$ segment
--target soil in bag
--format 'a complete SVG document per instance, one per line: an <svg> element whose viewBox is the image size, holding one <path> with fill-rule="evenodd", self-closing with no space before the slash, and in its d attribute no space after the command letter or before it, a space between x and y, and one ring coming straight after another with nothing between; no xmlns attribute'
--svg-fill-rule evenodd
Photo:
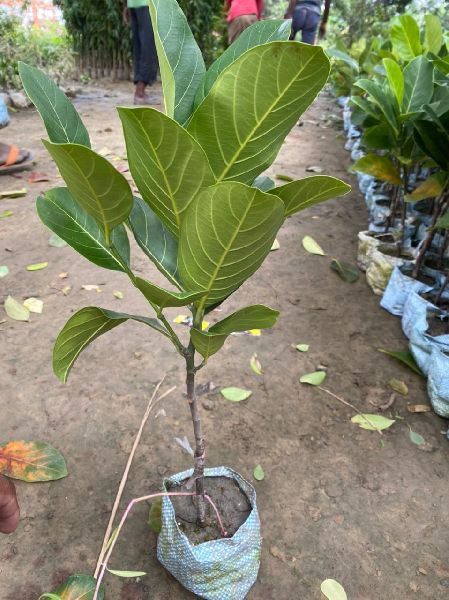
<svg viewBox="0 0 449 600"><path fill-rule="evenodd" d="M217 507L223 522L224 526L230 538L241 527L248 517L251 511L251 506L249 500L235 481L227 477L205 477L205 492L210 496ZM222 538L215 514L210 504L206 502L206 527L198 527L197 521L196 499L192 497L170 497L175 510L177 523L180 529L194 545ZM186 489L186 482L179 486L171 486L168 491L177 492L192 492L192 489Z"/></svg>
<svg viewBox="0 0 449 600"><path fill-rule="evenodd" d="M449 319L445 318L441 319L434 316L428 319L429 327L427 333L433 337L444 335L449 335Z"/></svg>

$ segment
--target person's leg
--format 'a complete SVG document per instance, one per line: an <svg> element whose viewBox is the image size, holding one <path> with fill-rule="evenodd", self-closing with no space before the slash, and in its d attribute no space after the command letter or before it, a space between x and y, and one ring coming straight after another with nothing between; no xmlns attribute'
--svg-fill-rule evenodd
<svg viewBox="0 0 449 600"><path fill-rule="evenodd" d="M244 30L253 24L258 21L257 15L253 14L243 15L234 19L229 23L228 28L228 34L229 44L232 44L240 35Z"/></svg>
<svg viewBox="0 0 449 600"><path fill-rule="evenodd" d="M20 517L20 512L18 502L17 500L15 487L12 481L0 475L0 533L8 534L14 532L18 525Z"/></svg>
<svg viewBox="0 0 449 600"><path fill-rule="evenodd" d="M133 49L133 58L134 80L134 84L138 85L139 79L139 72L141 51L140 42L139 30L136 12L136 9L131 8L129 9L130 19L130 23L132 31Z"/></svg>
<svg viewBox="0 0 449 600"><path fill-rule="evenodd" d="M316 12L311 10L307 10L307 13L304 26L302 30L302 42L307 44L314 45L316 40L316 37L320 21L320 15Z"/></svg>
<svg viewBox="0 0 449 600"><path fill-rule="evenodd" d="M151 22L149 9L146 5L145 6L135 9L137 18L140 44L140 53L139 80L143 82L147 85L152 85L156 80L159 66L153 30Z"/></svg>
<svg viewBox="0 0 449 600"><path fill-rule="evenodd" d="M289 40L295 40L296 36L299 31L303 31L306 22L307 14L307 9L298 5L297 5L293 11L292 20L292 29L291 34Z"/></svg>

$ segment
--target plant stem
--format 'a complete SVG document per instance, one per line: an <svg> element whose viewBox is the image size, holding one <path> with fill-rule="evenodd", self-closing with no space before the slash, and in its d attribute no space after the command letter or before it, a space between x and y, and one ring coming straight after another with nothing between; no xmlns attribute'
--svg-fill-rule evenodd
<svg viewBox="0 0 449 600"><path fill-rule="evenodd" d="M425 255L430 247L436 232L435 227L436 223L440 216L443 212L445 208L446 200L446 195L444 191L443 193L439 198L435 200L435 204L433 212L432 220L426 237L422 245L416 260L415 266L412 273L412 277L416 279L418 276L422 266L425 256Z"/></svg>

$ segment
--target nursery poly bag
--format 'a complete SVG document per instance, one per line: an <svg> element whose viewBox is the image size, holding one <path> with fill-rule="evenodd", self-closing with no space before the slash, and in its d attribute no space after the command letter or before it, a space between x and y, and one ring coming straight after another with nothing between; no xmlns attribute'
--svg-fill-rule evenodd
<svg viewBox="0 0 449 600"><path fill-rule="evenodd" d="M427 387L432 406L435 412L442 417L449 418L449 355L442 352L440 348L434 348L430 357Z"/></svg>
<svg viewBox="0 0 449 600"><path fill-rule="evenodd" d="M371 260L371 256L373 249L377 247L381 243L378 239L369 234L369 232L363 231L358 233L358 244L357 265L362 271L366 271L369 265Z"/></svg>
<svg viewBox="0 0 449 600"><path fill-rule="evenodd" d="M391 256L380 251L380 245L373 248L369 257L370 261L366 271L367 282L376 295L382 295L388 284L392 272L395 266L401 266L411 262L410 261L400 257ZM386 244L382 244L383 248L385 248Z"/></svg>
<svg viewBox="0 0 449 600"><path fill-rule="evenodd" d="M410 277L405 274L401 271L401 268L396 266L393 271L383 296L380 302L381 307L396 316L402 316L404 309L404 305L408 296L412 291L417 293L430 291L432 287Z"/></svg>
<svg viewBox="0 0 449 600"><path fill-rule="evenodd" d="M428 310L438 314L440 310L430 302L421 297L416 291L411 291L408 295L404 302L402 319L401 323L403 332L409 339L413 331L425 332L428 328L427 313Z"/></svg>
<svg viewBox="0 0 449 600"><path fill-rule="evenodd" d="M157 555L160 562L184 587L206 600L243 600L257 579L260 563L261 538L259 517L256 505L256 494L254 488L236 472L226 467L205 469L205 477L228 477L234 480L247 497L252 508L247 519L232 537L220 539L193 545L184 533L180 530L176 521L174 508L169 497L163 497L161 523L162 528L158 538ZM170 477L164 483L165 488L178 484L187 479L193 474L193 469Z"/></svg>

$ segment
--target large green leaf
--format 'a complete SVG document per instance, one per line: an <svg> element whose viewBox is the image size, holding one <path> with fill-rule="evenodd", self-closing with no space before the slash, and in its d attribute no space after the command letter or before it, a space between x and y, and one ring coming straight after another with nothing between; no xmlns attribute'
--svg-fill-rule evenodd
<svg viewBox="0 0 449 600"><path fill-rule="evenodd" d="M41 71L24 63L19 62L19 71L23 86L27 94L39 112L46 128L50 140L55 143L75 143L90 147L89 135L76 110L70 101L58 86Z"/></svg>
<svg viewBox="0 0 449 600"><path fill-rule="evenodd" d="M43 594L42 599L54 600L57 598L60 600L93 600L97 582L96 579L89 575L75 575L69 577L62 585L57 588L53 594ZM104 589L102 584L97 597L100 600L104 600Z"/></svg>
<svg viewBox="0 0 449 600"><path fill-rule="evenodd" d="M449 171L449 155L448 151L449 143L449 130L439 126L438 123L425 120L414 121L415 135L416 142L423 152L433 159L444 171Z"/></svg>
<svg viewBox="0 0 449 600"><path fill-rule="evenodd" d="M362 140L363 145L371 149L382 150L392 148L395 142L395 137L392 133L391 127L386 123L379 123L379 124L368 127L363 131Z"/></svg>
<svg viewBox="0 0 449 600"><path fill-rule="evenodd" d="M443 31L441 22L440 18L436 15L430 14L425 14L425 29L424 48L425 52L429 52L438 55L443 44Z"/></svg>
<svg viewBox="0 0 449 600"><path fill-rule="evenodd" d="M419 56L410 62L404 70L404 95L403 99L402 112L406 114L418 111L426 104L431 101L433 94L433 67L431 62L424 56Z"/></svg>
<svg viewBox="0 0 449 600"><path fill-rule="evenodd" d="M300 116L312 102L327 80L330 68L329 61L321 48L296 42L272 42L248 50L220 74L214 86L194 114L187 130L196 138L205 151L217 181L233 180L251 184L258 175L273 162L285 138Z"/></svg>
<svg viewBox="0 0 449 600"><path fill-rule="evenodd" d="M376 154L367 154L361 158L353 165L352 170L362 172L376 177L382 181L384 181L398 185L401 183L401 178L399 169L388 156L380 156Z"/></svg>
<svg viewBox="0 0 449 600"><path fill-rule="evenodd" d="M373 81L366 79L362 79L355 82L355 86L360 88L368 94L372 102L379 107L385 118L394 131L397 131L398 127L397 118L397 112L395 109L395 99L393 95L393 92Z"/></svg>
<svg viewBox="0 0 449 600"><path fill-rule="evenodd" d="M383 61L389 85L395 96L398 102L398 107L402 106L404 95L404 77L401 68L397 62L389 58L384 58Z"/></svg>
<svg viewBox="0 0 449 600"><path fill-rule="evenodd" d="M351 190L351 186L336 178L328 176L323 176L317 175L304 178L276 188L270 192L281 198L285 206L285 217L327 200L348 194Z"/></svg>
<svg viewBox="0 0 449 600"><path fill-rule="evenodd" d="M158 269L170 282L179 287L179 280L177 272L177 263L178 245L176 240L171 234L158 217L141 198L134 197L134 205L129 217L128 221L136 241L140 247L155 265Z"/></svg>
<svg viewBox="0 0 449 600"><path fill-rule="evenodd" d="M178 236L183 215L188 206L200 189L214 184L214 178L205 154L201 147L183 127L157 110L150 108L138 108L132 109L118 108L124 130L130 169L136 184L143 198L174 235Z"/></svg>
<svg viewBox="0 0 449 600"><path fill-rule="evenodd" d="M367 116L370 116L377 120L382 120L382 114L377 103L370 102L370 101L360 96L351 96L351 104L356 107L359 108L363 115L363 120L365 120Z"/></svg>
<svg viewBox="0 0 449 600"><path fill-rule="evenodd" d="M73 364L84 349L98 337L130 319L143 323L169 337L168 332L159 321L155 319L115 312L97 307L85 307L73 315L67 322L57 337L53 351L53 371L62 382L66 382Z"/></svg>
<svg viewBox="0 0 449 600"><path fill-rule="evenodd" d="M208 188L199 194L190 207L182 224L178 261L180 275L186 289L206 289L208 294L199 303L200 309L220 302L235 290L258 269L269 252L284 218L284 206L282 201L277 197L235 182L226 182Z"/></svg>
<svg viewBox="0 0 449 600"><path fill-rule="evenodd" d="M104 235L94 219L78 204L74 200L67 188L55 188L38 197L36 204L38 215L44 224L83 256L95 264L104 268L120 271L124 271L122 262L111 252L111 248L106 243ZM112 244L125 264L129 266L130 254L129 242L124 225L119 225L113 230L111 238Z"/></svg>
<svg viewBox="0 0 449 600"><path fill-rule="evenodd" d="M199 87L195 99L195 107L197 107L207 95L213 86L220 74L231 64L249 49L269 42L276 41L288 40L291 32L291 21L270 19L260 21L247 28L243 32L211 66L205 74Z"/></svg>
<svg viewBox="0 0 449 600"><path fill-rule="evenodd" d="M88 148L74 144L55 144L44 141L45 146L55 161L68 188L73 197L96 221L104 233L106 244L110 244L111 231L126 220L132 208L133 201L131 189L125 177L117 171L111 163Z"/></svg>
<svg viewBox="0 0 449 600"><path fill-rule="evenodd" d="M390 32L390 36L393 47L393 52L397 58L403 61L409 61L422 53L422 48L420 40L420 32L419 27L415 19L410 15L402 15L395 20Z"/></svg>
<svg viewBox="0 0 449 600"><path fill-rule="evenodd" d="M252 305L239 310L214 325L206 333L197 329L191 329L191 335L192 341L196 349L206 360L211 356L220 350L229 335L235 332L241 332L253 329L264 329L273 327L279 315L279 312L263 305Z"/></svg>
<svg viewBox="0 0 449 600"><path fill-rule="evenodd" d="M186 306L191 304L205 295L205 291L185 292L173 292L162 288L144 279L137 277L134 283L135 285L150 303L155 305L162 309L169 307L179 307Z"/></svg>
<svg viewBox="0 0 449 600"><path fill-rule="evenodd" d="M206 70L201 52L191 32L185 16L176 0L150 0L150 10L159 62L163 88L166 114L182 124L188 120L192 112L195 95Z"/></svg>

